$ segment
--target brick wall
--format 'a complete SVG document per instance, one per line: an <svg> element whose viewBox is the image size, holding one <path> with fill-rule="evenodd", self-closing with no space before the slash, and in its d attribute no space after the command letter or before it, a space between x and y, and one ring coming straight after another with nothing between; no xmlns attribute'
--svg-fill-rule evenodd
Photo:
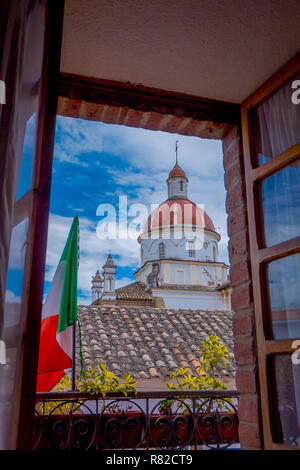
<svg viewBox="0 0 300 470"><path fill-rule="evenodd" d="M258 389L257 359L255 334L250 263L247 214L246 210L245 187L242 148L240 136L236 126L223 138L223 145L225 176L225 184L227 191L226 208L228 215L229 254L231 266L230 274L232 289L232 308L234 312L233 325L235 341L235 358L237 365L236 386L241 395L238 412L240 422L239 429L239 436L242 449L257 449L261 448L259 397Z"/></svg>
<svg viewBox="0 0 300 470"><path fill-rule="evenodd" d="M233 126L225 123L201 120L185 116L184 110L176 109L176 116L172 114L165 114L164 109L160 112L153 111L150 106L149 111L133 109L129 107L121 107L98 103L89 102L79 99L63 97L59 97L58 100L57 114L69 117L99 121L111 124L117 124L152 130L157 130L184 135L210 139L222 139ZM146 108L148 103L140 103L141 108Z"/></svg>

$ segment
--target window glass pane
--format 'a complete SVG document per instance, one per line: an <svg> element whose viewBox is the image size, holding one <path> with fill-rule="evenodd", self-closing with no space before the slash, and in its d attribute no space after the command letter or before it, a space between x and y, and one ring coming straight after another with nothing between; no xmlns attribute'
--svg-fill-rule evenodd
<svg viewBox="0 0 300 470"><path fill-rule="evenodd" d="M269 307L272 325L273 337L277 339L300 338L300 253L271 262L267 268L267 273L269 288Z"/></svg>
<svg viewBox="0 0 300 470"><path fill-rule="evenodd" d="M33 166L35 147L35 141L37 118L37 113L35 112L27 122L26 127L24 141L24 146L23 150L21 167L20 172L17 193L17 200L23 196L32 186Z"/></svg>
<svg viewBox="0 0 300 470"><path fill-rule="evenodd" d="M298 358L294 358L294 355L278 355L274 357L274 369L276 385L279 423L280 433L285 444L297 447L300 447L300 365L298 362Z"/></svg>
<svg viewBox="0 0 300 470"><path fill-rule="evenodd" d="M13 401L14 388L15 382L15 375L18 364L19 351L21 346L23 329L20 326L21 304L23 284L24 266L25 262L27 233L29 221L28 218L24 220L13 229L10 247L10 253L8 270L5 306L4 329L3 339L5 350L5 359L4 363L0 364L0 394L1 398L0 417L0 422L8 424L11 421L13 409L10 405ZM0 443L0 448L6 448L7 444L6 439L7 436L1 436Z"/></svg>
<svg viewBox="0 0 300 470"><path fill-rule="evenodd" d="M13 412L18 413L19 393L15 394L14 385L20 377L20 368L22 364L20 355L24 325L20 325L20 320L23 285L23 276L26 245L26 235L28 220L16 226L13 232L9 251L6 245L7 233L11 226L11 216L14 212L14 201L19 198L30 188L32 180L34 145L32 140L35 133L35 114L38 110L40 95L42 70L44 51L44 39L47 4L46 0L33 0L29 1L9 1L8 24L8 30L12 33L5 36L3 46L5 53L6 60L2 63L3 67L1 79L6 80L6 104L1 115L1 137L0 141L1 153L0 157L4 162L3 189L5 197L1 206L1 217L0 232L2 256L1 273L5 283L6 269L9 265L7 283L1 286L1 298L4 297L3 287L7 287L6 302L0 312L0 339L6 343L6 364L0 364L0 448L8 449L14 447L17 432L16 423L12 421Z"/></svg>
<svg viewBox="0 0 300 470"><path fill-rule="evenodd" d="M297 161L263 181L261 187L261 192L266 246L271 246L295 237L300 236L300 158Z"/></svg>
<svg viewBox="0 0 300 470"><path fill-rule="evenodd" d="M256 108L254 119L256 148L258 164L261 165L300 142L300 107L297 103L296 98L296 89L292 87L295 81L300 80L300 72L293 77L280 89L260 105Z"/></svg>

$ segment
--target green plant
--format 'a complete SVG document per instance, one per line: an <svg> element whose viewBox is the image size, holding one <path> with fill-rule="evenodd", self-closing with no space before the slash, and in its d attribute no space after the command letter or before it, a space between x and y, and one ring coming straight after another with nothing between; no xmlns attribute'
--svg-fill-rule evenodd
<svg viewBox="0 0 300 470"><path fill-rule="evenodd" d="M84 371L83 375L77 378L75 384L75 390L78 391L88 393L91 395L96 395L101 394L104 399L106 398L107 392L114 391L120 392L126 397L128 392L136 393L136 381L128 372L125 376L123 380L110 371L105 364L100 364L95 367L90 366ZM56 408L55 413L73 412L78 411L81 405L84 404L85 400L76 401L76 403L72 402L66 403L67 399L63 401L54 401L44 402L44 404L39 406L39 412L43 414L48 414ZM71 380L68 375L65 374L53 391L71 391ZM108 411L116 411L115 407L109 407ZM105 406L105 399L103 401L103 409Z"/></svg>
<svg viewBox="0 0 300 470"><path fill-rule="evenodd" d="M123 380L118 377L112 372L108 370L106 364L100 364L96 367L89 366L79 381L79 391L86 392L92 395L101 394L103 399L106 397L107 392L114 391L119 391L126 397L128 392L134 392L136 395L136 387L135 389L136 382L130 373L126 373ZM107 411L114 412L118 411L118 407L114 406L109 406ZM102 411L105 407L105 401L103 400Z"/></svg>
<svg viewBox="0 0 300 470"><path fill-rule="evenodd" d="M200 361L201 367L213 378L212 385L212 389L225 388L220 386L221 382L215 378L215 369L217 365L221 362L225 368L227 368L228 350L224 345L220 343L218 336L214 335L210 335L202 344L200 348L200 355L201 359Z"/></svg>
<svg viewBox="0 0 300 470"><path fill-rule="evenodd" d="M207 390L211 389L216 390L228 389L216 376L216 366L221 362L225 368L227 367L228 349L222 344L216 335L211 335L200 345L200 366L196 370L198 375L193 375L187 372L187 368L176 369L170 376L171 381L166 383L167 388L171 390ZM204 407L206 412L210 412L214 402L221 408L229 409L227 403L232 401L231 399L225 400L221 399L215 400L211 398L208 398ZM174 400L166 400L160 403L160 412L165 413L169 413L171 407ZM203 408L203 400L197 400L195 405ZM181 403L178 408L184 409L184 413L188 413L187 408Z"/></svg>
<svg viewBox="0 0 300 470"><path fill-rule="evenodd" d="M74 401L62 400L53 400L49 401L45 401L38 406L38 410L40 414L47 415L51 413L56 414L66 414L71 412L73 413L79 410L80 406L84 403L84 400L79 402L74 403ZM72 383L70 378L66 373L60 380L56 386L54 387L53 392L63 392L71 390ZM78 378L75 385L76 390L78 386Z"/></svg>
<svg viewBox="0 0 300 470"><path fill-rule="evenodd" d="M96 367L89 366L85 372L84 376L80 378L79 385L79 390L83 392L87 392L93 395L101 393L104 399L107 392L110 391L119 391L126 396L128 392L132 392L136 393L136 389L135 386L136 382L132 376L127 372L123 380L118 377L112 372L108 370L106 364L100 364Z"/></svg>

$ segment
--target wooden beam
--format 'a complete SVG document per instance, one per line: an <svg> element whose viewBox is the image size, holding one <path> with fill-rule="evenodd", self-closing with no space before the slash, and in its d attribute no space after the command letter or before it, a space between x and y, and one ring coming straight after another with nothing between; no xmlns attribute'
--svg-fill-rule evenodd
<svg viewBox="0 0 300 470"><path fill-rule="evenodd" d="M267 355L274 354L291 354L296 350L292 348L292 345L295 340L296 339L286 339L282 340L267 340L265 344L266 353Z"/></svg>
<svg viewBox="0 0 300 470"><path fill-rule="evenodd" d="M254 182L265 179L271 176L275 173L279 171L300 157L300 143L298 143L293 146L282 153L261 166L254 168L252 174L252 178Z"/></svg>
<svg viewBox="0 0 300 470"><path fill-rule="evenodd" d="M268 263L281 258L295 254L300 252L300 236L291 239L283 242L276 245L259 250L259 263Z"/></svg>
<svg viewBox="0 0 300 470"><path fill-rule="evenodd" d="M240 123L240 108L238 104L213 100L186 94L146 87L134 84L93 78L65 73L61 73L59 83L59 96L92 103L133 109L146 112L153 111L158 113L189 117L201 121L210 121L223 124L225 123L235 125Z"/></svg>
<svg viewBox="0 0 300 470"><path fill-rule="evenodd" d="M17 225L27 217L29 217L31 213L32 204L33 198L33 191L29 189L17 202L16 200L14 211L14 218L13 225L15 226Z"/></svg>

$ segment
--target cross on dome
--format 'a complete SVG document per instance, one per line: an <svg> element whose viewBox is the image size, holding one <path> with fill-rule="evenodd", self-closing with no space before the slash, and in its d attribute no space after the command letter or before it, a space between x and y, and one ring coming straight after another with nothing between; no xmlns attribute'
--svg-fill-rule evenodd
<svg viewBox="0 0 300 470"><path fill-rule="evenodd" d="M178 162L178 141L177 139L175 145L176 161L175 165L174 169L175 168L179 167Z"/></svg>
<svg viewBox="0 0 300 470"><path fill-rule="evenodd" d="M167 180L168 188L168 199L177 199L175 198L188 199L188 179L183 169L179 166L178 159L178 141L177 139L175 146L176 161L174 167L170 172Z"/></svg>

